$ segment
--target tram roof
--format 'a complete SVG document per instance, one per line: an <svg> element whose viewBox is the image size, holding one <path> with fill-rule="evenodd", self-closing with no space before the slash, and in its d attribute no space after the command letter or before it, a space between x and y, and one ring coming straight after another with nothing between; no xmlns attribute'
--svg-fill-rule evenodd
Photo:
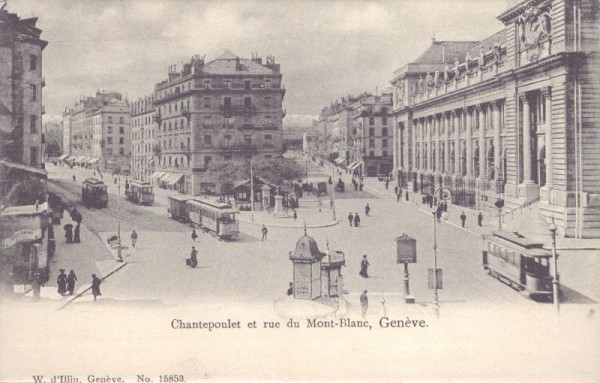
<svg viewBox="0 0 600 383"><path fill-rule="evenodd" d="M105 186L105 183L102 181L95 178L88 178L84 180L84 183L89 184L95 186Z"/></svg>
<svg viewBox="0 0 600 383"><path fill-rule="evenodd" d="M171 199L182 202L185 202L191 199L189 196L183 195L169 195L168 198Z"/></svg>
<svg viewBox="0 0 600 383"><path fill-rule="evenodd" d="M231 204L220 202L218 202L202 198L194 198L188 201L188 202L195 205L199 205L212 208L220 212L227 213L238 213L237 209L232 208Z"/></svg>
<svg viewBox="0 0 600 383"><path fill-rule="evenodd" d="M552 254L549 250L542 248L544 244L518 235L517 234L504 231L495 231L490 235L484 237L484 238L501 246L518 252L529 257L551 257Z"/></svg>

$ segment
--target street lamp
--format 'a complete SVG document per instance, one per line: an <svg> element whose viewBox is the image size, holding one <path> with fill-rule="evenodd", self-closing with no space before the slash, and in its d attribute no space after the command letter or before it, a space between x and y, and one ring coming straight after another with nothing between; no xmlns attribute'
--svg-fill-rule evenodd
<svg viewBox="0 0 600 383"><path fill-rule="evenodd" d="M494 167L496 171L496 181L497 201L494 203L498 210L498 229L501 230L502 228L502 216L501 212L504 205L504 200L500 198L500 193L502 185L503 179L500 173L500 169L498 167L494 166Z"/></svg>
<svg viewBox="0 0 600 383"><path fill-rule="evenodd" d="M121 174L119 171L118 180L118 193L117 197L118 209L118 232L117 237L118 235L117 257L117 261L119 262L123 262L122 254L121 237L121 230L120 209L120 205L121 183Z"/></svg>
<svg viewBox="0 0 600 383"><path fill-rule="evenodd" d="M557 266L556 241L557 226L554 223L554 218L552 218L552 223L548 226L551 233L552 241L552 253L554 261L554 268L552 284L553 286L553 299L554 305L556 309L557 315L560 315L559 292L559 284Z"/></svg>
<svg viewBox="0 0 600 383"><path fill-rule="evenodd" d="M437 206L432 210L433 224L433 240L434 260L434 264L432 281L434 293L434 303L433 305L437 320L440 316L440 309L438 293L438 288L442 288L438 284L437 252ZM440 187L434 191L433 195L436 196L439 194L440 198L439 199L444 201L451 200L451 194L450 190L444 187ZM446 219L446 217L443 213L441 218Z"/></svg>
<svg viewBox="0 0 600 383"><path fill-rule="evenodd" d="M333 166L331 167L332 171L332 220L335 221L336 221L335 201L335 183L334 168Z"/></svg>

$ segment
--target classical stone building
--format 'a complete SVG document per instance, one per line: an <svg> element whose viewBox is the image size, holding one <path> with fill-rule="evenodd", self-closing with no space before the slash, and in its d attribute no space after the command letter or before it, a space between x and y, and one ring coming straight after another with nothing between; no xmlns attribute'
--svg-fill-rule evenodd
<svg viewBox="0 0 600 383"><path fill-rule="evenodd" d="M44 167L42 116L44 109L42 102L42 89L45 85L42 73L42 53L48 42L40 39L42 31L36 27L37 18L21 18L3 8L0 12L0 158L10 162L40 168Z"/></svg>
<svg viewBox="0 0 600 383"><path fill-rule="evenodd" d="M155 115L154 102L154 95L150 96L145 96L131 103L131 139L132 145L131 150L132 154L131 161L131 174L134 179L149 182L150 176L154 173L155 155L154 157L155 137L156 131L158 126Z"/></svg>
<svg viewBox="0 0 600 383"><path fill-rule="evenodd" d="M102 170L119 171L129 171L131 154L130 108L129 103L119 92L97 92L94 97L88 97L82 96L79 101L66 108L63 114L63 142L69 146L63 148L65 154L69 155L71 160L77 164L88 166Z"/></svg>
<svg viewBox="0 0 600 383"><path fill-rule="evenodd" d="M206 170L211 161L275 158L282 155L282 119L285 113L282 109L282 101L286 91L281 84L280 64L276 64L273 57L268 57L265 64L256 54L250 59L243 59L228 51L208 63L196 55L178 72L175 66L170 67L167 79L156 85L154 103L157 119L156 144L157 164L151 178L155 182L192 195L222 193L220 180L207 177Z"/></svg>
<svg viewBox="0 0 600 383"><path fill-rule="evenodd" d="M354 140L354 153L349 157L353 160L349 165L348 169L357 174L365 176L389 175L393 169L393 140L392 93L379 95L363 94L351 106L353 123L352 128Z"/></svg>
<svg viewBox="0 0 600 383"><path fill-rule="evenodd" d="M399 186L416 192L431 193L443 184L453 191L453 203L467 207L485 209L498 198L503 198L509 211L524 205L534 205L544 217L554 219L560 234L570 237L600 237L600 167L598 163L600 152L600 101L599 18L600 10L597 1L545 0L530 0L520 2L497 17L505 25L499 32L480 41L435 41L420 57L397 70L392 81L394 88L394 165L398 172Z"/></svg>

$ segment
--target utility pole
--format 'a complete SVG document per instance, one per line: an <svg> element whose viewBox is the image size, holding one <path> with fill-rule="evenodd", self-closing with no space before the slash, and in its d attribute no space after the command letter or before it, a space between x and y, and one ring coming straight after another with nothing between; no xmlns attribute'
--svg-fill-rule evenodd
<svg viewBox="0 0 600 383"><path fill-rule="evenodd" d="M121 176L119 172L118 181L118 193L117 197L118 209L118 238L117 257L117 261L119 262L123 262L121 244L121 226L120 213L120 209L121 181Z"/></svg>
<svg viewBox="0 0 600 383"><path fill-rule="evenodd" d="M252 159L250 159L251 180L251 219L253 223L254 221L254 191L253 172L253 168Z"/></svg>

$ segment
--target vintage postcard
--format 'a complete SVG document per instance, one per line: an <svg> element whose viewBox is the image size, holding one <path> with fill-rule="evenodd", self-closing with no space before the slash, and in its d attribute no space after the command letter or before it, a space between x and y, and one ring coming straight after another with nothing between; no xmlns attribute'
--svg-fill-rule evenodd
<svg viewBox="0 0 600 383"><path fill-rule="evenodd" d="M297 382L597 382L600 376L600 111L600 0L331 0L233 1L183 0L0 0L0 383L84 383Z"/></svg>

